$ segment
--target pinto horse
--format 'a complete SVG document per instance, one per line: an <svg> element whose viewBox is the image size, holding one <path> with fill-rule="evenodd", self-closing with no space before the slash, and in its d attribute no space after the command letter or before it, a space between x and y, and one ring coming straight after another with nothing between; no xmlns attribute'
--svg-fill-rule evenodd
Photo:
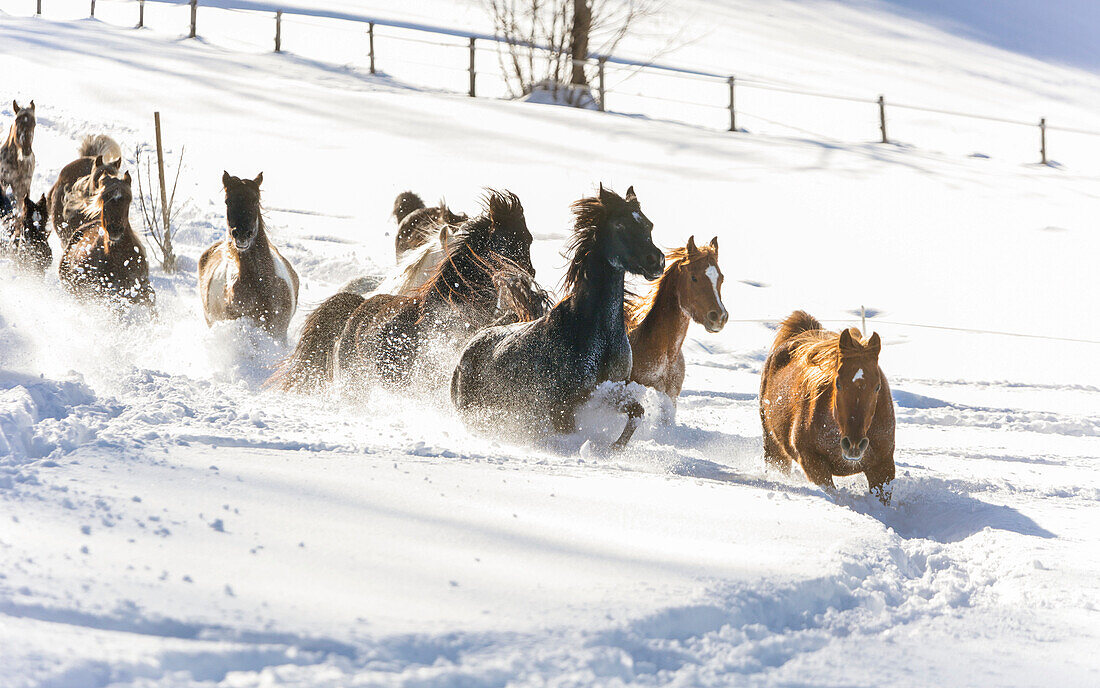
<svg viewBox="0 0 1100 688"><path fill-rule="evenodd" d="M681 350L691 320L701 324L711 333L720 332L729 318L721 297L721 289L724 278L718 264L718 246L717 237L701 248L697 247L692 236L685 247L674 249L666 255L667 267L657 284L647 296L631 300L626 309L633 364L630 380L654 388L670 397L674 402L680 393L685 375L685 360Z"/></svg>
<svg viewBox="0 0 1100 688"><path fill-rule="evenodd" d="M487 328L468 343L452 376L451 399L467 420L484 423L502 420L536 436L551 429L566 434L575 428L575 412L602 382L627 382L633 363L624 320L624 280L626 271L652 279L662 276L664 256L651 240L653 224L643 214L632 186L623 198L601 186L598 195L574 202L573 255L564 280L568 295L546 314L535 321ZM643 411L638 401L626 397L625 388L618 406L629 415L627 425L615 446L622 447L629 440Z"/></svg>
<svg viewBox="0 0 1100 688"><path fill-rule="evenodd" d="M152 307L155 301L155 295L149 281L149 270L145 252L129 221L129 210L132 200L131 177L128 172L121 177L109 173L99 176L96 195L85 210L86 215L97 217L75 231L64 250L59 267L61 282L71 293L84 298L91 297L104 298Z"/></svg>
<svg viewBox="0 0 1100 688"><path fill-rule="evenodd" d="M474 332L496 320L501 291L493 277L503 270L513 275L517 269L533 277L535 271L530 259L531 237L519 198L508 192L488 191L482 213L456 230L448 243L446 256L430 280L413 295L378 294L366 299L358 294L342 292L330 297L307 318L299 344L271 381L285 391L313 391L337 379L352 389L376 381L400 388L413 380L413 370L419 370L417 377L433 382L438 366L418 365L422 354L432 343L443 351L456 351Z"/></svg>
<svg viewBox="0 0 1100 688"><path fill-rule="evenodd" d="M428 208L418 195L409 190L398 195L395 200L393 214L398 223L398 229L395 239L395 249L396 259L400 263L406 254L429 242L444 227L456 227L470 218L465 214L452 212L442 200L437 207Z"/></svg>
<svg viewBox="0 0 1100 688"><path fill-rule="evenodd" d="M200 258L198 268L199 289L208 326L218 321L242 318L250 318L274 337L285 341L288 327L298 304L299 281L297 273L267 237L260 199L260 188L263 178L262 171L254 180L240 179L223 171L222 181L226 197L227 236L224 240L207 248Z"/></svg>
<svg viewBox="0 0 1100 688"><path fill-rule="evenodd" d="M52 252L48 243L49 232L47 224L47 203L44 195L37 204L29 196L24 198L22 226L17 232L13 226L11 241L11 252L19 266L29 271L44 274L49 268L52 262Z"/></svg>
<svg viewBox="0 0 1100 688"><path fill-rule="evenodd" d="M824 330L818 321L803 311L795 311L782 323L763 369L760 396L760 414L763 430L765 460L774 467L789 473L792 462L798 461L809 481L832 489L833 477L865 473L871 492L887 503L890 497L888 484L895 477L894 450L895 416L888 382L878 364L881 343L877 332L864 342L854 327L837 334Z"/></svg>
<svg viewBox="0 0 1100 688"><path fill-rule="evenodd" d="M35 105L33 99L28 107L22 108L14 100L12 104L15 119L4 142L0 146L0 192L9 187L12 189L12 197L17 203L29 195L35 164L35 157L32 146L36 124Z"/></svg>

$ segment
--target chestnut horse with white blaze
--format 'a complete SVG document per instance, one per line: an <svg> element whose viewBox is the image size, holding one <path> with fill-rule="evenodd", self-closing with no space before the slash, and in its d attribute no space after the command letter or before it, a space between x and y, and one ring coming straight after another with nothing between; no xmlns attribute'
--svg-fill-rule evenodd
<svg viewBox="0 0 1100 688"><path fill-rule="evenodd" d="M263 180L262 172L253 180L236 178L223 171L223 185L226 196L228 234L224 240L209 247L201 256L198 267L200 293L208 326L218 321L249 317L273 336L285 341L288 327L298 303L299 279L294 269L267 237L260 202L260 186Z"/></svg>
<svg viewBox="0 0 1100 688"><path fill-rule="evenodd" d="M59 266L59 274L62 284L71 292L80 297L103 298L153 307L155 295L149 280L149 270L145 252L129 221L129 209L132 201L131 176L128 172L122 177L107 173L99 177L96 194L84 212L86 216L95 218L75 230L65 248Z"/></svg>
<svg viewBox="0 0 1100 688"><path fill-rule="evenodd" d="M728 320L728 313L720 296L724 277L718 265L718 237L699 249L691 236L685 247L674 249L666 255L666 269L649 295L631 300L626 307L629 339L633 355L633 366L630 380L658 390L675 401L680 394L685 376L685 363L682 348L691 320L701 324L711 333L719 332Z"/></svg>
<svg viewBox="0 0 1100 688"><path fill-rule="evenodd" d="M889 385L877 362L882 343L876 332L865 342L854 327L837 334L824 330L818 321L803 311L796 311L782 323L763 369L760 396L760 409L766 462L788 473L792 462L797 461L810 481L822 486L834 488L833 477L865 473L871 492L887 503L890 498L889 484L895 477L894 450L895 416Z"/></svg>

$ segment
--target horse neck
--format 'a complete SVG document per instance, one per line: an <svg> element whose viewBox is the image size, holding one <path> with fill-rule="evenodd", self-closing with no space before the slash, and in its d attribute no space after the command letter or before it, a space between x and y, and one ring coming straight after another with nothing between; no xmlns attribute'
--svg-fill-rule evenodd
<svg viewBox="0 0 1100 688"><path fill-rule="evenodd" d="M595 250L585 259L589 262L572 295L573 310L582 321L593 323L601 330L625 333L624 312L624 289L625 271L610 264Z"/></svg>
<svg viewBox="0 0 1100 688"><path fill-rule="evenodd" d="M15 148L17 156L21 159L23 156L23 151L17 140L17 123L14 123L10 126L8 134L5 140L4 147L9 148Z"/></svg>
<svg viewBox="0 0 1100 688"><path fill-rule="evenodd" d="M680 299L678 281L672 275L668 275L659 282L651 307L637 327L636 333L637 339L654 339L662 341L670 351L680 351L689 328L691 317L683 307Z"/></svg>

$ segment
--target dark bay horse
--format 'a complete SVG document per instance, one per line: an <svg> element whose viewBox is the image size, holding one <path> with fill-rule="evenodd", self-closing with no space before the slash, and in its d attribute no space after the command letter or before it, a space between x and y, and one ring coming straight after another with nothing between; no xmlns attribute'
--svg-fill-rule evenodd
<svg viewBox="0 0 1100 688"><path fill-rule="evenodd" d="M298 304L299 281L297 273L268 238L262 213L260 190L263 178L262 172L253 180L237 178L223 171L222 183L226 196L226 215L228 231L225 239L207 248L198 263L199 289L208 326L218 321L245 318L251 319L273 336L285 341L288 327Z"/></svg>
<svg viewBox="0 0 1100 688"><path fill-rule="evenodd" d="M633 355L633 366L630 380L654 388L670 397L675 402L681 391L685 374L685 363L682 348L691 320L701 324L711 333L720 331L729 318L721 297L721 289L724 278L718 264L718 246L717 237L701 248L697 247L692 236L685 247L674 249L666 255L666 269L658 282L648 295L629 301L626 309L630 343Z"/></svg>
<svg viewBox="0 0 1100 688"><path fill-rule="evenodd" d="M118 174L121 162L121 151L118 144L106 135L88 136L84 137L79 150L79 157L64 167L48 193L49 213L54 228L64 247L75 230L90 219L84 213L91 199L97 192L99 177L103 174Z"/></svg>
<svg viewBox="0 0 1100 688"><path fill-rule="evenodd" d="M534 321L485 329L468 343L452 376L451 395L454 404L468 420L478 424L500 421L535 436L551 429L565 434L575 429L575 412L602 382L627 382L632 368L632 357L624 320L624 280L626 271L654 280L662 275L665 257L652 241L652 223L644 216L632 186L623 198L601 186L598 195L574 202L573 254L564 282L568 295L545 315ZM619 407L628 414L628 423L615 446L623 446L628 441L642 412L641 404L624 394Z"/></svg>
<svg viewBox="0 0 1100 688"><path fill-rule="evenodd" d="M28 271L44 274L49 268L52 262L52 252L48 243L49 231L47 223L47 203L44 195L37 204L29 197L25 197L23 204L22 226L18 230L13 226L11 238L11 253L17 264Z"/></svg>
<svg viewBox="0 0 1100 688"><path fill-rule="evenodd" d="M760 396L760 414L763 431L765 460L771 465L789 473L792 462L798 462L809 480L819 485L833 488L833 477L865 473L871 491L885 503L890 497L888 484L895 477L894 450L895 416L889 385L877 362L882 343L876 332L864 343L855 327L838 334L824 330L818 321L803 311L795 311L782 323L763 369Z"/></svg>
<svg viewBox="0 0 1100 688"><path fill-rule="evenodd" d="M8 135L0 147L0 192L9 187L13 190L11 197L16 204L29 195L35 166L35 156L33 152L33 141L36 124L35 103L31 100L29 107L21 108L16 101L12 103L15 119L9 130Z"/></svg>
<svg viewBox="0 0 1100 688"><path fill-rule="evenodd" d="M97 186L97 192L85 214L98 218L88 222L74 232L64 250L59 267L61 282L69 291L82 298L103 298L124 303L154 306L155 295L149 280L149 269L144 249L129 222L129 210L132 200L131 177L128 172L122 177L106 173L100 176Z"/></svg>
<svg viewBox="0 0 1100 688"><path fill-rule="evenodd" d="M530 257L531 237L519 198L508 192L488 191L482 213L456 230L447 245L447 254L432 278L412 296L380 294L367 298L343 291L329 298L308 317L296 349L272 381L286 391L312 391L338 378L352 389L376 381L396 387L407 385L425 350L434 345L443 351L456 351L475 332L498 318L499 288L493 277L502 271L535 274ZM416 377L434 381L438 367L426 362Z"/></svg>
<svg viewBox="0 0 1100 688"><path fill-rule="evenodd" d="M393 214L398 223L398 229L395 239L395 255L399 263L407 253L419 247L428 241L444 227L455 227L469 219L465 213L453 213L442 200L438 206L429 208L418 195L409 190L398 195L395 200Z"/></svg>

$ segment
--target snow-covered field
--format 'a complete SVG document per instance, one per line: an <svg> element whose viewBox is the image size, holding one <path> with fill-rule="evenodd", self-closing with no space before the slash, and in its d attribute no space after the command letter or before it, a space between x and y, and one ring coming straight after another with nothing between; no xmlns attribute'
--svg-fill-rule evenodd
<svg viewBox="0 0 1100 688"><path fill-rule="evenodd" d="M0 686L521 685L1008 686L1100 684L1100 380L1096 258L1100 253L1100 154L1088 139L1059 139L1061 168L1037 167L1032 133L916 119L891 147L874 144L875 120L821 138L745 121L752 134L731 134L654 117L604 114L451 94L390 72L369 78L361 58L332 62L287 38L288 55L266 54L270 23L253 43L205 18L211 39L180 41L178 28L137 31L93 20L63 19L63 1L48 2L45 19L28 18L33 3L0 1L0 126L11 122L10 99L38 103L36 195L49 187L84 133L110 133L129 151L153 140L152 111L160 110L173 160L186 145L180 195L188 199L176 240L186 270L169 276L154 270L160 318L126 325L64 297L52 273L39 283L0 265ZM286 352L241 324L205 327L196 291L195 260L224 230L221 170L243 176L264 170L264 200L275 240L302 276L302 308L293 325L349 278L392 266L392 198L406 187L472 211L482 187L510 188L524 200L540 283L557 286L571 203L602 182L622 191L632 183L663 247L718 235L730 323L720 335L689 331L687 380L674 427L644 427L626 452L606 458L577 451L579 440L548 450L468 433L442 400L374 395L367 406L327 397L290 398L261 388L268 367ZM1055 117L1069 126L1100 129L1100 81L1092 38L1100 23L1089 2L1009 3L1016 14L963 12L933 1L674 0L661 24L690 38L667 60L704 67L732 65L759 78L1016 118ZM867 496L863 478L844 479L835 495L763 468L756 397L758 373L773 332L761 322L803 307L836 327L855 324L862 304L886 344L881 359L898 407L898 475L890 507ZM341 11L488 31L477 3L341 1ZM817 111L804 105L783 121L810 131ZM1038 335L1034 338L918 328L892 322ZM1056 51L1028 35L1060 28L1065 38ZM1030 5L1054 8L1057 19L1031 22Z"/></svg>

